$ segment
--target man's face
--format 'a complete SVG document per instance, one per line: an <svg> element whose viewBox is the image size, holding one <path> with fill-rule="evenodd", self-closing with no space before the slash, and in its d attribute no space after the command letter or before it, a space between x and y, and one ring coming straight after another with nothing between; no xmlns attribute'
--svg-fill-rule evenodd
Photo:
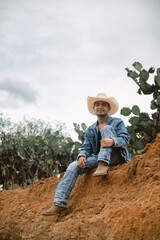
<svg viewBox="0 0 160 240"><path fill-rule="evenodd" d="M108 103L103 101L97 101L96 103L95 101L94 107L94 111L97 116L106 116L108 113L110 109L110 107Z"/></svg>

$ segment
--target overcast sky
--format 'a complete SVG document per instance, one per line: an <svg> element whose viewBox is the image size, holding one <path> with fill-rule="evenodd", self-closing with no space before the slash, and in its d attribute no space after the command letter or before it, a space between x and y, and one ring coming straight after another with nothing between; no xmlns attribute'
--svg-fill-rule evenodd
<svg viewBox="0 0 160 240"><path fill-rule="evenodd" d="M86 103L87 96L94 96L99 92L105 92L109 97L114 96L119 103L120 107L119 112L113 116L121 117L124 121L126 118L120 115L120 109L125 106L131 106L138 104L143 112L149 110L149 97L139 96L136 92L138 88L132 79L128 78L125 69L127 67L132 68L132 64L136 61L142 62L143 67L147 69L152 66L156 68L160 67L160 29L159 25L160 19L160 0L39 0L0 0L0 111L11 118L15 121L23 119L24 114L30 118L34 118L52 121L57 120L71 126L73 122L80 123L84 122L89 125L95 122L96 117L88 112Z"/></svg>

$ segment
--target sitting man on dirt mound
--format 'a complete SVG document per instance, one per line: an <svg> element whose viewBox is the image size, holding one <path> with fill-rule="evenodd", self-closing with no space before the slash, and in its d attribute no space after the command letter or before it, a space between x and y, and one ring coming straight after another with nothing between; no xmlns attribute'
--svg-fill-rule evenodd
<svg viewBox="0 0 160 240"><path fill-rule="evenodd" d="M130 156L127 149L127 144L129 143L130 137L122 120L119 118L109 117L118 111L118 104L115 98L113 97L108 98L106 94L102 93L98 93L96 97L88 97L88 106L89 112L97 116L97 122L95 123L86 130L84 143L81 148L78 156L77 160L71 163L68 167L65 173L56 190L54 200L52 207L42 213L42 215L52 215L60 213L67 209L67 201L74 186L77 178L79 174L84 173L94 168L97 168L93 175L94 176L102 176L107 174L111 166L115 166L130 161Z"/></svg>

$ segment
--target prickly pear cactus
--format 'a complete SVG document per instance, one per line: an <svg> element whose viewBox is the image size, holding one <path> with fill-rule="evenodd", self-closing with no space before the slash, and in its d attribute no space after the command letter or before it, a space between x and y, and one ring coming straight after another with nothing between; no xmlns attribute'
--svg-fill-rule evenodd
<svg viewBox="0 0 160 240"><path fill-rule="evenodd" d="M155 111L151 116L147 113L143 112L142 113L137 105L135 105L131 108L127 107L125 107L121 109L121 113L123 116L127 116L132 115L129 119L129 121L130 125L126 127L131 137L131 140L128 149L132 156L132 157L138 154L141 154L143 149L144 148L146 144L151 142L155 139L156 135L156 134L160 132L160 67L156 70L152 67L147 70L144 69L141 63L137 62L136 61L133 65L133 66L135 70L130 70L126 67L127 75L128 77L132 78L137 85L138 87L138 94L143 94L148 95L152 94L153 98L151 101L150 106L151 110L155 110ZM153 84L148 83L149 78L151 73L152 74L155 73L154 80Z"/></svg>

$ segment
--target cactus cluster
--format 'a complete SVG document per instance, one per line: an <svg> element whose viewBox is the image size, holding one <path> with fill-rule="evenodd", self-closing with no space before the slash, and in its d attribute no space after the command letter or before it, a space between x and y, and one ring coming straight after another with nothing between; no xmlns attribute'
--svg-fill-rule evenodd
<svg viewBox="0 0 160 240"><path fill-rule="evenodd" d="M121 110L121 114L125 116L130 116L128 115L132 114L129 120L130 125L126 127L131 137L131 140L128 149L132 156L132 157L138 154L141 154L143 149L144 148L146 144L151 142L155 139L156 135L156 134L160 132L160 68L154 69L156 68L151 67L148 71L144 69L140 62L135 62L132 66L136 69L133 71L126 68L128 78L129 77L131 77L138 86L138 94L143 94L147 95L152 94L153 98L151 101L150 106L151 110L155 110L155 112L150 116L149 114L145 112L141 112L139 107L135 104L132 108L126 107L122 108ZM155 73L157 74L154 77L154 83L150 84L148 82L151 73L152 74Z"/></svg>

